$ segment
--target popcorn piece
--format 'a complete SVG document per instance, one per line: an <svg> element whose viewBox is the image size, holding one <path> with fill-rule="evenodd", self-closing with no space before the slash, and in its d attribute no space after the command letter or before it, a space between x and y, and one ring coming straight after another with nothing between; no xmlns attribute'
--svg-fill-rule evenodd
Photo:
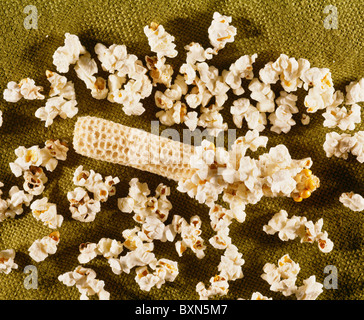
<svg viewBox="0 0 364 320"><path fill-rule="evenodd" d="M178 263L168 259L161 259L152 263L152 268L156 270L152 273L149 272L147 266L140 267L136 269L136 275L135 279L138 284L143 291L150 291L151 288L155 286L159 289L166 281L173 282L179 273L177 264Z"/></svg>
<svg viewBox="0 0 364 320"><path fill-rule="evenodd" d="M356 124L361 122L361 107L356 104L352 104L349 111L344 107L341 108L337 107L330 107L326 108L326 111L322 114L325 119L323 123L324 126L330 128L339 127L342 131L349 130L354 130Z"/></svg>
<svg viewBox="0 0 364 320"><path fill-rule="evenodd" d="M167 198L170 194L170 188L163 184L159 184L155 191L156 193L154 197L150 196L150 191L148 185L145 183L140 183L138 178L132 178L129 183L129 193L127 197L121 198L118 199L118 207L121 211L129 213L135 212L133 218L137 223L145 223L148 216L153 216L163 222L168 218L169 212L172 208L172 204Z"/></svg>
<svg viewBox="0 0 364 320"><path fill-rule="evenodd" d="M233 245L229 245L222 256L218 269L220 273L209 279L211 284L209 288L206 288L203 282L199 282L196 287L196 291L199 295L199 300L207 300L211 297L217 296L222 296L227 294L229 289L229 285L228 281L234 281L243 277L243 274L241 268L245 262L242 258L242 254L238 252L237 247Z"/></svg>
<svg viewBox="0 0 364 320"><path fill-rule="evenodd" d="M323 285L320 283L316 282L316 276L312 276L302 282L304 283L302 286L298 287L295 293L297 300L316 300L319 295L323 292L322 287L323 289Z"/></svg>
<svg viewBox="0 0 364 320"><path fill-rule="evenodd" d="M204 250L207 248L204 244L204 240L200 236L202 232L200 228L201 226L201 222L200 218L196 215L190 218L190 224L183 218L178 215L174 215L173 218L172 225L175 232L181 235L182 240L175 243L175 245L178 255L181 257L184 252L189 248L196 254L197 258L202 259L205 255Z"/></svg>
<svg viewBox="0 0 364 320"><path fill-rule="evenodd" d="M251 300L272 300L272 298L267 298L269 297L264 296L260 293L258 292L254 292L252 295Z"/></svg>
<svg viewBox="0 0 364 320"><path fill-rule="evenodd" d="M16 215L19 215L23 213L23 205L28 206L29 206L33 198L33 195L25 193L23 190L19 190L18 186L13 186L9 191L9 198L5 201L1 201L0 206L1 207L0 214L0 222L1 222L7 218L15 218Z"/></svg>
<svg viewBox="0 0 364 320"><path fill-rule="evenodd" d="M0 273L9 274L12 270L13 269L17 269L18 267L18 265L14 262L15 256L16 254L14 249L9 249L5 250L1 250L0 253Z"/></svg>
<svg viewBox="0 0 364 320"><path fill-rule="evenodd" d="M236 95L240 95L244 93L244 88L243 90L241 81L243 78L252 80L254 76L252 64L254 63L257 57L257 54L250 55L252 56L246 55L242 56L230 65L228 73L225 76L225 81L231 88Z"/></svg>
<svg viewBox="0 0 364 320"><path fill-rule="evenodd" d="M13 162L9 164L11 169L11 170L16 177L18 177L22 175L23 171L29 170L31 166L38 167L42 164L43 160L41 150L38 146L33 146L29 148L25 148L24 146L20 146L15 150L15 154L18 158Z"/></svg>
<svg viewBox="0 0 364 320"><path fill-rule="evenodd" d="M213 16L213 20L210 25L208 29L208 35L210 42L213 47L215 55L217 52L225 47L226 43L230 43L234 41L234 38L236 34L236 28L230 25L232 18L227 16L222 15L218 12L214 12Z"/></svg>
<svg viewBox="0 0 364 320"><path fill-rule="evenodd" d="M24 171L23 175L24 181L23 185L23 189L30 194L35 195L35 196L39 195L43 192L45 188L45 184L48 180L42 168L33 166L30 166L29 170Z"/></svg>
<svg viewBox="0 0 364 320"><path fill-rule="evenodd" d="M95 60L91 58L91 55L87 52L82 55L76 63L75 68L76 73L79 78L85 83L87 88L91 90L91 94L93 98L100 100L106 98L108 94L108 90L106 86L106 80L101 77L94 76L98 71L97 65Z"/></svg>
<svg viewBox="0 0 364 320"><path fill-rule="evenodd" d="M301 243L305 242L312 243L317 241L319 249L323 252L326 253L330 252L333 248L333 242L329 239L326 231L321 231L323 223L323 219L319 219L315 224L311 221L307 221L306 217L302 217L294 216L288 220L288 214L285 210L281 210L274 215L272 219L268 223L268 225L263 226L263 230L268 234L274 234L278 232L279 238L284 241L291 240L295 239L297 237L301 237Z"/></svg>
<svg viewBox="0 0 364 320"><path fill-rule="evenodd" d="M38 99L42 100L46 97L39 92L43 90L43 87L34 85L36 84L34 80L29 78L24 78L26 79L23 79L19 82L20 92L24 99L29 100L33 100Z"/></svg>
<svg viewBox="0 0 364 320"><path fill-rule="evenodd" d="M241 98L234 101L231 107L230 112L233 116L234 123L238 128L242 128L243 120L247 121L248 128L252 130L256 130L260 132L264 130L266 125L267 121L265 113L261 112L255 107L251 104L249 99Z"/></svg>
<svg viewBox="0 0 364 320"><path fill-rule="evenodd" d="M273 112L275 108L275 104L274 101L275 95L271 88L269 84L266 84L262 82L260 82L258 78L253 78L250 82L249 86L248 87L251 92L252 92L250 96L252 99L258 101L257 106L258 111L263 112Z"/></svg>
<svg viewBox="0 0 364 320"><path fill-rule="evenodd" d="M356 194L353 192L345 192L347 193L342 193L339 199L340 202L346 207L353 211L359 211L359 212L364 210L364 199L360 194Z"/></svg>
<svg viewBox="0 0 364 320"><path fill-rule="evenodd" d="M166 58L165 57L159 58L155 56L153 57L146 56L145 58L147 66L147 67L150 71L150 75L153 80L153 85L155 86L159 83L164 84L168 89L171 85L172 80L173 70L172 66L165 63L166 62Z"/></svg>
<svg viewBox="0 0 364 320"><path fill-rule="evenodd" d="M298 274L300 270L299 264L290 259L289 255L287 254L278 260L278 266L273 265L275 264L266 263L263 268L264 273L261 276L263 280L267 281L270 285L270 290L276 292L282 292L283 296L288 296L295 293L297 291L297 287L295 284Z"/></svg>
<svg viewBox="0 0 364 320"><path fill-rule="evenodd" d="M58 231L54 231L56 232L52 232L49 236L44 237L41 239L35 240L28 250L29 250L29 256L34 260L37 262L40 262L44 260L51 254L55 254L57 250L57 246L59 243L60 239L60 235Z"/></svg>
<svg viewBox="0 0 364 320"><path fill-rule="evenodd" d="M67 81L66 77L58 74L58 73L47 70L46 73L47 80L50 82L51 86L49 94L50 97L58 96L64 98L68 100L76 100L76 96L73 82L71 81Z"/></svg>
<svg viewBox="0 0 364 320"><path fill-rule="evenodd" d="M116 189L115 185L119 183L120 179L117 177L108 176L104 179L101 175L92 170L88 171L83 169L82 165L75 170L73 180L74 184L77 186L85 187L89 192L93 193L95 201L106 202L110 196L115 195Z"/></svg>
<svg viewBox="0 0 364 320"><path fill-rule="evenodd" d="M119 254L123 251L123 245L121 242L114 239L106 238L101 238L97 244L93 243L82 243L79 247L80 254L78 257L78 261L82 264L87 263L93 259L98 255L102 255L104 257L108 259L113 258L117 258Z"/></svg>
<svg viewBox="0 0 364 320"><path fill-rule="evenodd" d="M97 213L101 211L101 206L100 201L95 200L90 198L86 190L80 187L76 187L74 190L67 193L67 198L70 203L70 207L69 208L72 214L72 218L79 221L84 222L91 222L95 220Z"/></svg>
<svg viewBox="0 0 364 320"><path fill-rule="evenodd" d="M335 132L331 132L326 134L325 139L325 143L323 144L323 148L325 152L327 157L331 157L334 156L340 158L347 159L349 154L354 146L356 142L352 137L350 134L339 134Z"/></svg>
<svg viewBox="0 0 364 320"><path fill-rule="evenodd" d="M65 36L64 46L57 48L53 55L53 63L56 67L57 71L61 73L67 73L69 70L69 66L76 63L81 55L86 53L86 49L81 43L78 36L70 34L71 33L66 33Z"/></svg>
<svg viewBox="0 0 364 320"><path fill-rule="evenodd" d="M63 220L64 219L62 215L58 215L57 213L57 209L56 204L50 203L49 204L48 199L49 198L45 197L44 198L36 200L31 204L30 208L32 211L33 216L38 220L43 222L44 224L45 225L53 229L56 229L61 227Z"/></svg>
<svg viewBox="0 0 364 320"><path fill-rule="evenodd" d="M175 50L175 46L174 42L175 38L166 31L163 26L156 23L152 22L150 26L144 26L144 32L148 39L148 42L150 46L152 51L156 53L158 58L166 57L173 58L177 56L178 52Z"/></svg>
<svg viewBox="0 0 364 320"><path fill-rule="evenodd" d="M16 103L17 102L22 98L23 98L23 96L20 91L20 87L19 84L14 81L12 81L7 84L7 88L4 90L3 95L4 100L5 100L8 102Z"/></svg>
<svg viewBox="0 0 364 320"><path fill-rule="evenodd" d="M346 86L346 104L352 105L364 101L364 78L361 78L359 81L355 82L356 81L350 82L350 84Z"/></svg>
<svg viewBox="0 0 364 320"><path fill-rule="evenodd" d="M67 100L62 97L53 97L48 99L45 106L41 107L36 110L35 115L38 118L42 121L45 121L45 126L47 127L53 124L53 120L59 115L62 119L72 118L78 113L77 102L76 100Z"/></svg>
<svg viewBox="0 0 364 320"><path fill-rule="evenodd" d="M81 266L77 266L74 271L69 272L62 274L58 276L58 280L64 284L68 286L74 286L78 289L81 294L80 299L83 300L88 300L90 295L91 296L96 294L100 300L110 300L110 293L104 289L105 284L104 281L96 279L96 272L89 268L85 268Z"/></svg>
<svg viewBox="0 0 364 320"><path fill-rule="evenodd" d="M122 69L124 62L128 57L126 45L119 45L113 44L108 48L104 45L100 43L95 45L95 52L100 60L101 64L103 70L113 74L117 71Z"/></svg>
<svg viewBox="0 0 364 320"><path fill-rule="evenodd" d="M218 136L220 132L226 131L228 128L228 126L226 122L224 122L223 116L219 113L222 109L222 107L220 107L215 104L213 104L206 108L205 107L201 107L201 114L198 120L198 125L207 128L208 133L213 136L216 137Z"/></svg>

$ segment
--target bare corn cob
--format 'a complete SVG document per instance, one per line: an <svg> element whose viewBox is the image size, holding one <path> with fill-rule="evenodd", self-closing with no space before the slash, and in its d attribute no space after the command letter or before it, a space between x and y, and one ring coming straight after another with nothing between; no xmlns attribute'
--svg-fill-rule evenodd
<svg viewBox="0 0 364 320"><path fill-rule="evenodd" d="M73 142L75 151L80 154L94 159L106 161L132 167L160 175L177 181L191 177L193 173L193 169L189 166L189 160L193 152L194 147L183 143L149 133L140 129L128 127L114 122L94 117L78 117L75 127Z"/></svg>
<svg viewBox="0 0 364 320"><path fill-rule="evenodd" d="M78 118L75 127L73 142L74 148L77 153L91 158L120 164L156 174L178 181L185 180L192 177L195 171L190 165L190 158L194 152L194 147L174 140L152 134L142 130L125 126L114 122L94 117L87 116ZM304 169L294 178L297 182L296 189L290 196L297 202L309 197L313 191L320 186L319 180L309 169ZM263 190L265 196L271 196L271 190Z"/></svg>

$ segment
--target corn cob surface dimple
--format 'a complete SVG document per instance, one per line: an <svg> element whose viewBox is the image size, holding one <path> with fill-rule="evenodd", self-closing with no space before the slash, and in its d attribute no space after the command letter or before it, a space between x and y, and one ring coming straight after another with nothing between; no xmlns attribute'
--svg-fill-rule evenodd
<svg viewBox="0 0 364 320"><path fill-rule="evenodd" d="M177 181L191 177L193 173L193 169L189 166L189 159L193 153L194 147L174 140L152 134L140 129L128 127L108 120L87 116L85 117L79 117L75 125L73 143L75 151L80 154L95 159L115 163L154 173L168 178Z"/></svg>

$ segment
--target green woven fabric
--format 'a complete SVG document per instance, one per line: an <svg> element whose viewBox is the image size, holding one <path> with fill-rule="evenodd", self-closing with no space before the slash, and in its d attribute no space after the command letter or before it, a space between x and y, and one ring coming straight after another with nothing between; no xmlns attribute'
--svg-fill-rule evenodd
<svg viewBox="0 0 364 320"><path fill-rule="evenodd" d="M142 28L153 21L160 23L175 37L179 53L176 58L168 60L176 72L185 58L184 46L193 41L201 43L206 48L209 44L207 31L215 11L232 17L232 23L237 29L235 42L229 44L210 62L221 70L243 55L257 53L259 57L254 65L255 74L267 61L274 61L282 52L292 57L309 59L312 66L325 67L331 70L335 88L343 90L348 83L364 76L363 20L364 4L361 0L325 1L310 0L298 1L279 0L273 1L212 1L208 0L184 1L119 1L115 0L47 1L36 0L30 1L1 1L0 20L0 90L4 90L8 82L30 77L48 93L50 87L44 73L47 69L56 71L52 63L52 55L59 46L63 45L65 32L76 34L94 57L94 45L99 42L109 45L116 43L126 45L129 53L135 54L141 59L151 52ZM244 278L230 282L230 292L221 299L250 299L253 292L257 291L276 300L296 298L269 291L269 285L260 277L265 263L274 263L286 253L302 267L297 280L297 286L313 274L321 284L325 279L324 267L331 265L338 269L338 289L325 289L318 299L364 299L363 249L364 213L352 212L338 201L342 192L352 191L364 195L364 167L352 155L346 160L326 157L323 148L326 132L341 130L324 128L321 111L311 115L309 127L301 125L303 91L299 91L299 114L293 116L297 123L288 134L276 135L267 129L262 133L269 137L268 148L283 143L288 147L293 158L311 157L313 161L312 171L321 179L321 187L308 199L299 204L288 198L264 198L257 204L246 207L246 222L231 224L230 235L245 259L243 267ZM127 196L129 179L136 177L147 183L152 191L161 181L171 187L170 199L173 205L168 222L175 213L188 219L197 213L202 219L202 235L206 244L214 233L209 225L208 208L176 190L176 183L152 174L83 157L75 153L71 145L66 162L61 161L54 172L46 172L49 179L43 195L58 206L58 213L65 217L60 230L61 240L56 254L39 263L34 262L28 255L28 249L33 241L49 234L51 230L35 219L28 208L18 217L0 223L0 250L12 248L16 251L16 262L20 267L7 275L0 274L0 299L79 299L80 295L76 287L67 287L57 280L58 275L73 270L77 266L78 246L84 242L96 242L103 237L122 240L121 232L136 225L130 214L120 212L117 207L117 198ZM58 117L48 129L34 114L36 109L44 105L45 101L20 101L14 105L1 99L0 108L3 113L4 124L0 129L0 179L4 184L4 198L12 185L22 186L22 178L15 178L8 164L16 159L14 151L18 146L44 145L46 139L65 139L72 143L73 128L78 116L93 115L149 131L157 111L152 96L144 100L146 111L142 116L126 116L119 105L93 99L72 68L66 76L75 83L79 112L74 118L63 120ZM200 260L189 250L179 259L173 243L154 242L156 258L167 258L178 261L180 273L174 282L167 282L159 289L143 292L135 282L135 273L114 275L105 258L99 257L84 266L95 269L98 279L105 280L105 289L111 293L111 299L199 299L194 287L202 280L208 286L210 277L216 274L222 251L207 246L205 258ZM71 218L66 193L74 188L72 181L73 172L80 165L105 175L118 176L121 181L117 186L117 194L104 203L94 222L82 223ZM298 239L284 242L277 237L265 234L262 228L279 209L285 209L290 215L306 216L308 220L324 219L324 228L335 245L332 252L324 254L319 251L316 244L301 244ZM38 9L38 30L24 28L24 7L30 4ZM38 288L26 290L23 282L27 275L23 271L26 265L36 265L38 272ZM336 6L338 14L338 29L326 29L324 9L328 4ZM230 128L234 128L229 111L232 96L222 112ZM242 135L248 129L244 126L236 135ZM364 129L362 124L356 127L355 131ZM182 125L174 127L182 131Z"/></svg>

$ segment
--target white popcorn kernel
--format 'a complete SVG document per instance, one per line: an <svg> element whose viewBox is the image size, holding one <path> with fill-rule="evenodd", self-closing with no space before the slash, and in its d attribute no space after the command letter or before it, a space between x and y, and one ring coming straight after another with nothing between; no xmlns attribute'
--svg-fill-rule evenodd
<svg viewBox="0 0 364 320"><path fill-rule="evenodd" d="M26 79L23 79L19 82L20 92L24 99L29 100L33 100L38 99L42 100L46 97L39 92L43 90L43 87L34 85L36 84L34 80L29 78L24 78Z"/></svg>
<svg viewBox="0 0 364 320"><path fill-rule="evenodd" d="M297 287L295 283L300 269L299 264L290 259L289 255L287 254L278 260L278 266L273 265L275 264L266 263L263 268L264 273L261 276L263 280L267 281L270 285L270 290L276 292L282 292L283 296L288 296L292 294L296 293Z"/></svg>
<svg viewBox="0 0 364 320"><path fill-rule="evenodd" d="M57 228L61 227L63 220L64 219L62 215L58 215L57 213L57 209L56 204L50 203L49 204L48 199L49 198L45 197L44 198L36 200L29 206L32 211L33 216L38 220L43 222L44 224L45 225L53 229L57 229Z"/></svg>
<svg viewBox="0 0 364 320"><path fill-rule="evenodd" d="M157 54L158 58L167 57L172 58L176 57L178 53L175 49L176 45L172 42L176 39L166 31L163 26L152 22L149 26L145 26L143 30L148 39L149 47L150 45L151 50Z"/></svg>
<svg viewBox="0 0 364 320"><path fill-rule="evenodd" d="M243 277L242 267L246 261L242 258L242 254L238 252L238 248L230 243L225 250L224 255L221 256L221 260L218 266L219 275L223 277L229 281L234 281Z"/></svg>
<svg viewBox="0 0 364 320"><path fill-rule="evenodd" d="M340 158L347 159L349 154L354 146L356 142L356 140L352 138L353 137L349 134L339 134L336 132L329 132L331 133L327 133L325 137L325 141L323 145L323 148L325 152L327 157L331 157L334 156Z"/></svg>
<svg viewBox="0 0 364 320"><path fill-rule="evenodd" d="M246 55L242 56L229 66L229 70L225 76L225 81L231 88L236 95L240 95L244 93L242 86L241 80L245 78L246 79L253 79L254 75L252 66L255 61L257 57L257 54L250 55L252 56Z"/></svg>
<svg viewBox="0 0 364 320"><path fill-rule="evenodd" d="M266 125L267 121L265 113L261 112L255 107L251 104L249 99L245 98L241 98L234 101L232 106L230 112L233 116L233 120L235 125L239 128L241 128L243 124L243 120L245 119L249 129L253 130L257 130L260 132L264 130Z"/></svg>
<svg viewBox="0 0 364 320"><path fill-rule="evenodd" d="M364 102L364 78L361 78L359 81L355 82L356 81L350 82L350 84L346 86L346 95L345 100L346 104L351 104L349 105L355 104L360 102Z"/></svg>
<svg viewBox="0 0 364 320"><path fill-rule="evenodd" d="M78 258L79 263L84 264L88 263L89 262L100 254L97 248L97 244L95 243L91 243L87 242L85 243L80 244L79 249L80 253L77 258Z"/></svg>
<svg viewBox="0 0 364 320"><path fill-rule="evenodd" d="M104 289L105 284L104 281L96 279L96 272L89 268L85 268L81 266L77 266L74 271L69 272L59 275L58 278L59 281L68 286L74 286L78 289L81 294L80 299L83 300L88 300L90 295L91 296L96 294L100 300L110 300L110 293Z"/></svg>
<svg viewBox="0 0 364 320"><path fill-rule="evenodd" d="M326 119L323 123L324 127L332 128L339 127L342 131L349 130L354 130L357 123L361 123L361 107L356 104L352 104L349 112L346 107L327 107L325 112L321 115Z"/></svg>
<svg viewBox="0 0 364 320"><path fill-rule="evenodd" d="M4 90L3 95L5 101L14 103L18 102L23 96L20 91L20 87L19 84L14 81L12 81L7 84L7 88Z"/></svg>
<svg viewBox="0 0 364 320"><path fill-rule="evenodd" d="M116 71L121 69L128 55L127 53L127 49L125 45L119 45L113 44L108 48L104 45L100 43L95 45L95 51L101 63L102 69L112 74Z"/></svg>
<svg viewBox="0 0 364 320"><path fill-rule="evenodd" d="M52 232L49 236L46 236L41 239L35 240L32 245L28 249L30 257L37 262L40 262L44 260L50 255L55 254L57 250L57 246L60 240L60 235L58 231L54 231L56 232Z"/></svg>
<svg viewBox="0 0 364 320"><path fill-rule="evenodd" d="M253 78L250 82L249 86L248 87L251 92L251 93L250 97L258 102L256 106L259 111L262 112L273 112L275 108L275 104L274 101L275 95L271 88L269 84L266 84L262 82L260 82L258 78Z"/></svg>
<svg viewBox="0 0 364 320"><path fill-rule="evenodd" d="M68 33L65 34L64 46L57 48L53 55L53 63L56 67L57 71L61 73L67 73L69 70L69 66L76 63L81 55L86 53L86 49L81 43L78 36Z"/></svg>
<svg viewBox="0 0 364 320"><path fill-rule="evenodd" d="M13 162L9 164L11 169L11 170L16 177L18 177L22 175L23 171L30 170L28 169L32 166L37 167L41 165L43 160L42 159L41 149L37 146L33 146L29 148L25 148L24 146L20 146L15 150L15 154L18 158Z"/></svg>
<svg viewBox="0 0 364 320"><path fill-rule="evenodd" d="M71 81L67 81L66 77L58 74L58 73L47 70L46 73L47 80L50 82L51 86L49 93L49 96L52 97L57 96L62 97L68 100L75 100L76 96L73 82Z"/></svg>
<svg viewBox="0 0 364 320"><path fill-rule="evenodd" d="M99 254L108 259L112 258L116 258L123 250L123 245L121 242L114 239L107 238L104 238L100 239L97 245L97 249L98 253Z"/></svg>
<svg viewBox="0 0 364 320"><path fill-rule="evenodd" d="M95 200L90 198L86 190L80 187L76 187L74 190L67 193L67 198L70 203L70 207L69 208L72 214L72 218L79 221L84 222L89 222L94 221L97 213L101 211L101 206L100 201Z"/></svg>
<svg viewBox="0 0 364 320"><path fill-rule="evenodd" d="M230 25L232 18L227 16L222 15L218 12L214 12L213 16L213 20L210 25L208 29L208 35L210 42L214 49L214 53L217 54L217 52L225 47L226 43L230 43L234 41L234 38L236 34L236 28Z"/></svg>
<svg viewBox="0 0 364 320"><path fill-rule="evenodd" d="M277 108L276 109L274 113L271 113L268 117L269 122L270 120L271 126L270 130L278 134L282 133L288 133L291 129L292 126L296 124L295 120L293 120L292 116L293 116L291 112L289 107L286 105L282 105Z"/></svg>
<svg viewBox="0 0 364 320"><path fill-rule="evenodd" d="M48 180L42 168L33 166L30 166L29 170L24 171L23 176L24 179L23 188L28 193L36 196L42 194L45 188L45 184Z"/></svg>
<svg viewBox="0 0 364 320"><path fill-rule="evenodd" d="M161 284L161 279L156 275L154 273L150 273L147 266L142 266L144 267L140 267L136 268L136 273L135 280L136 282L139 286L141 290L149 292L154 286L159 286L160 282Z"/></svg>
<svg viewBox="0 0 364 320"><path fill-rule="evenodd" d="M51 155L53 157L59 160L65 161L67 158L67 153L69 149L67 142L62 140L56 139L58 140L50 139L45 142L45 148Z"/></svg>
<svg viewBox="0 0 364 320"><path fill-rule="evenodd" d="M46 105L37 109L35 113L35 116L45 122L45 126L47 127L53 124L53 120L59 115L62 119L72 118L78 113L77 102L76 100L67 100L62 97L57 97L47 99Z"/></svg>
<svg viewBox="0 0 364 320"><path fill-rule="evenodd" d="M346 207L353 211L357 211L359 212L364 210L364 198L359 194L357 194L353 192L345 192L347 193L342 193L339 199L340 202Z"/></svg>
<svg viewBox="0 0 364 320"><path fill-rule="evenodd" d="M220 132L226 131L228 129L228 125L224 120L223 115L219 112L223 109L222 108L215 104L214 104L207 107L201 107L200 111L201 111L200 117L199 117L198 121L198 125L204 128L207 128L209 134L215 137L217 137L218 136Z"/></svg>
<svg viewBox="0 0 364 320"><path fill-rule="evenodd" d="M319 295L323 292L323 285L320 283L316 282L316 276L312 276L307 279L303 280L303 285L297 288L296 292L295 293L297 300L316 300Z"/></svg>
<svg viewBox="0 0 364 320"><path fill-rule="evenodd" d="M23 190L19 190L18 186L13 186L9 191L9 198L5 201L7 201L7 205L6 206L7 208L4 213L4 217L2 218L15 218L16 215L19 215L23 213L23 205L28 206L29 206L33 198L33 196L34 195L25 193Z"/></svg>
<svg viewBox="0 0 364 320"><path fill-rule="evenodd" d="M14 249L9 249L5 250L1 250L0 253L0 273L9 274L13 269L17 269L18 267L18 265L14 262L16 253Z"/></svg>
<svg viewBox="0 0 364 320"><path fill-rule="evenodd" d="M211 284L209 288L206 288L204 283L203 282L199 282L196 286L196 291L199 295L199 299L202 300L207 300L212 297L218 296L222 296L227 295L229 286L228 281L224 278L221 276L217 275L215 276L210 278L210 282Z"/></svg>
<svg viewBox="0 0 364 320"><path fill-rule="evenodd" d="M153 86L155 86L159 83L164 84L168 89L171 85L172 80L173 70L172 66L165 63L166 62L166 58L165 57L159 58L155 56L153 57L146 56L145 58L147 67L150 71L149 73L151 77L153 80Z"/></svg>

